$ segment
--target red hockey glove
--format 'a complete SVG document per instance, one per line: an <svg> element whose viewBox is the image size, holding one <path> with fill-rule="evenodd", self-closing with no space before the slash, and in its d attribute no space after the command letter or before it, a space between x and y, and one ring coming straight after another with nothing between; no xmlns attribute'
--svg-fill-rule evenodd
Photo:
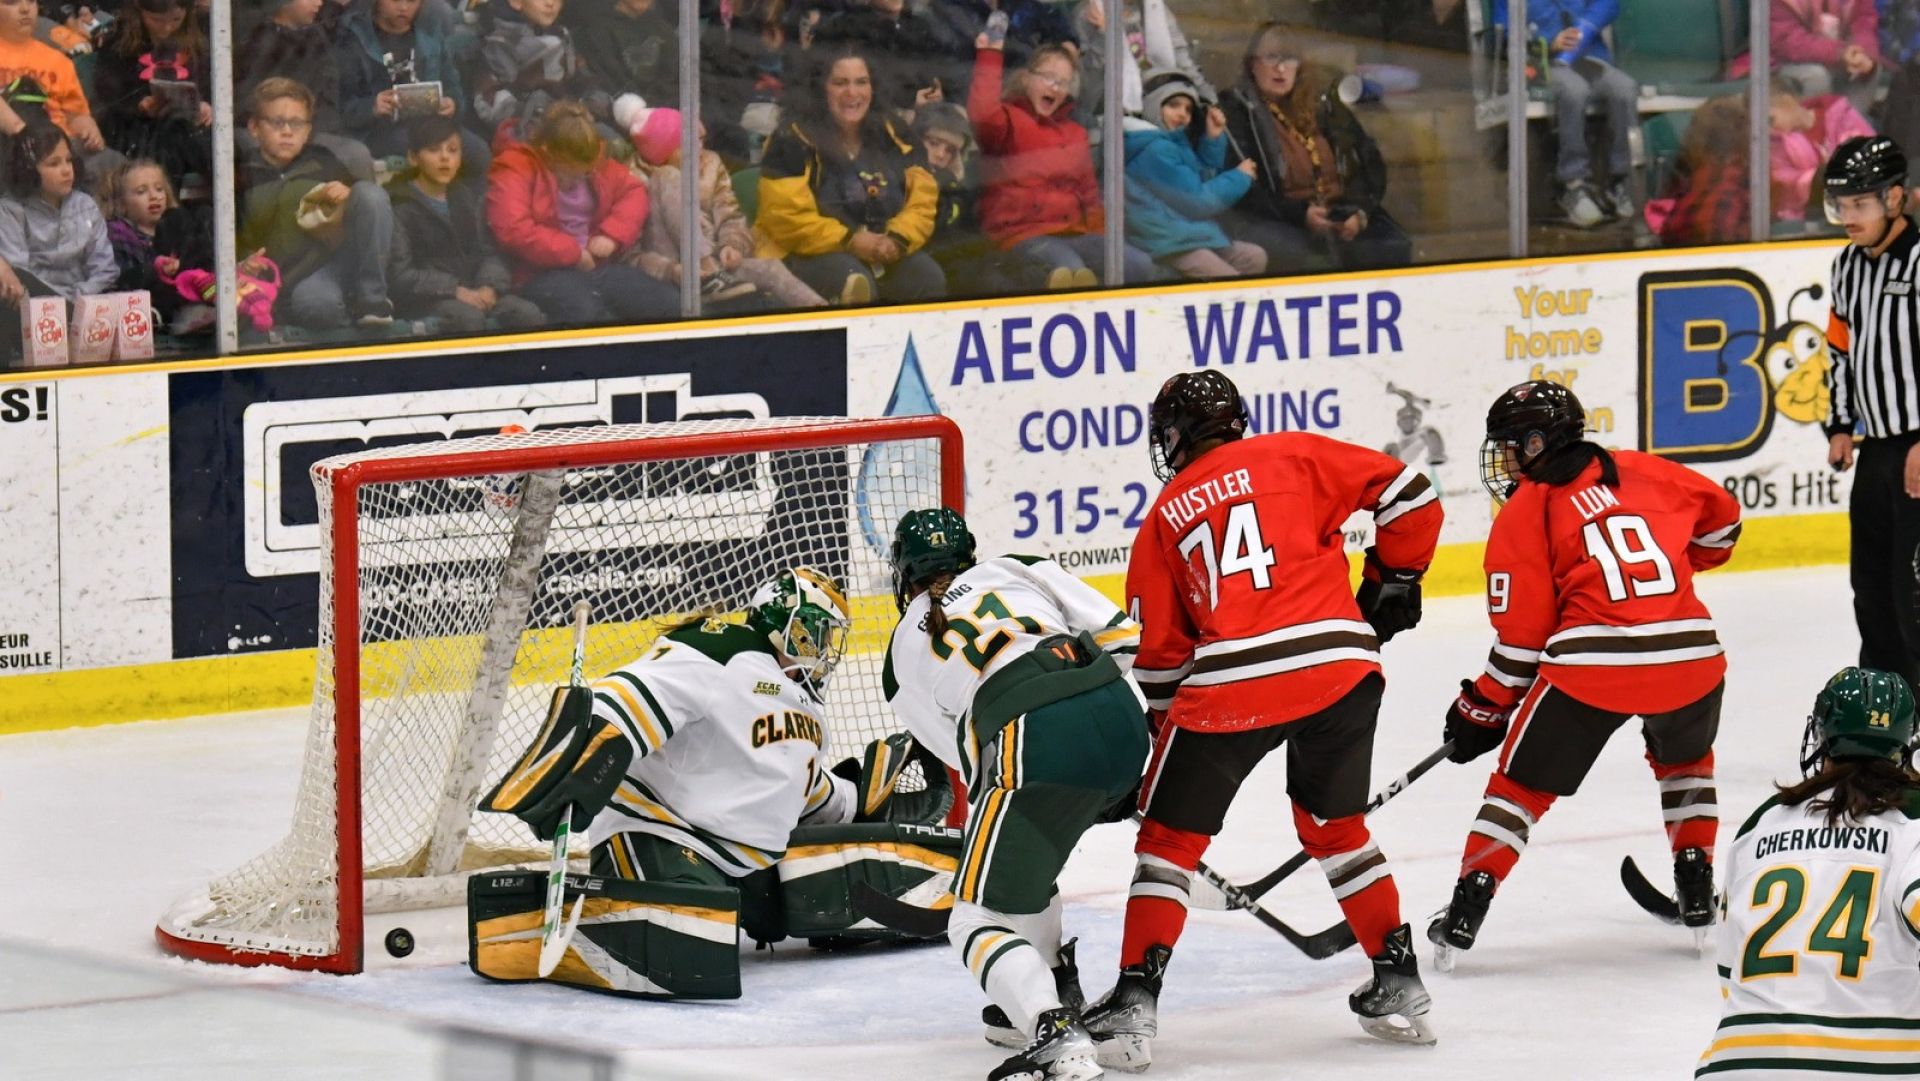
<svg viewBox="0 0 1920 1081"><path fill-rule="evenodd" d="M1448 710L1445 720L1445 737L1455 746L1448 760L1463 764L1471 761L1500 745L1506 734L1513 706L1496 706L1481 695L1470 680L1462 680L1460 693Z"/></svg>

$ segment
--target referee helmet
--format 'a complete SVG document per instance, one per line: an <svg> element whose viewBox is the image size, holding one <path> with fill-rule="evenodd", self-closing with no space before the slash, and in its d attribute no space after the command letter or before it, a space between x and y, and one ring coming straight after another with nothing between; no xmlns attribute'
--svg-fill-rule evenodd
<svg viewBox="0 0 1920 1081"><path fill-rule="evenodd" d="M1883 135L1855 137L1844 142L1831 156L1824 170L1825 190L1824 209L1829 222L1838 225L1843 224L1838 201L1839 196L1876 194L1896 185L1904 186L1907 179L1906 155L1895 141Z"/></svg>

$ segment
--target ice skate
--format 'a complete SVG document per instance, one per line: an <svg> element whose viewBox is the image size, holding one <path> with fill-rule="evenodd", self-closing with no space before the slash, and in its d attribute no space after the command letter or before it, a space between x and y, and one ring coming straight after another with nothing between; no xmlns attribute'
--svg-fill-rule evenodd
<svg viewBox="0 0 1920 1081"><path fill-rule="evenodd" d="M1704 954L1712 926L1715 922L1717 902L1712 864L1705 850L1698 847L1689 847L1676 852L1674 861L1675 899L1681 924L1694 930L1696 950Z"/></svg>
<svg viewBox="0 0 1920 1081"><path fill-rule="evenodd" d="M1427 929L1427 936L1435 948L1435 966L1439 972L1452 972L1458 951L1470 949L1476 940L1479 929L1487 914L1497 883L1489 872L1475 870L1457 881L1451 903L1434 916Z"/></svg>
<svg viewBox="0 0 1920 1081"><path fill-rule="evenodd" d="M1152 1063L1151 1044L1157 1033L1157 1000L1170 954L1168 947L1156 945L1148 949L1143 964L1122 969L1114 987L1086 1012L1086 1025L1096 1042L1099 1065L1129 1072L1143 1071Z"/></svg>
<svg viewBox="0 0 1920 1081"><path fill-rule="evenodd" d="M1022 1052L1006 1060L989 1075L988 1081L1093 1081L1106 1076L1096 1060L1094 1043L1076 1011L1063 1007L1043 1012L1036 1022L1036 1036Z"/></svg>
<svg viewBox="0 0 1920 1081"><path fill-rule="evenodd" d="M1405 923L1388 935L1380 953L1373 957L1374 974L1371 980L1350 996L1349 1003L1365 1031L1381 1039L1397 1042L1428 1044L1436 1042L1437 1034L1429 1019L1430 997L1419 976L1412 945L1411 928Z"/></svg>
<svg viewBox="0 0 1920 1081"><path fill-rule="evenodd" d="M1070 939L1058 948L1058 962L1052 970L1056 984L1056 992L1062 1006L1078 1014L1084 1011L1086 1003L1075 960L1075 946L1078 939ZM1027 1041L999 1006L990 1004L982 1010L982 1021L986 1031L986 1039L994 1045L1010 1048L1021 1048Z"/></svg>

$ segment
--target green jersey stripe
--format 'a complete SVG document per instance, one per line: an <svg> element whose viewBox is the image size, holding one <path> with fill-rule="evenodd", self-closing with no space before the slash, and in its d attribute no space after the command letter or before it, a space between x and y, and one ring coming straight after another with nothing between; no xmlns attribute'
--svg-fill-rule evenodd
<svg viewBox="0 0 1920 1081"><path fill-rule="evenodd" d="M983 962L978 979L983 989L987 986L988 977L991 969L1004 954L1018 947L1030 945L1025 939L1016 936L998 946Z"/></svg>
<svg viewBox="0 0 1920 1081"><path fill-rule="evenodd" d="M1738 1070L1745 1071L1763 1071L1824 1072L1845 1074L1891 1076L1912 1076L1920 1067L1920 1061L1870 1063L1798 1058L1726 1058L1705 1064L1696 1069L1695 1077Z"/></svg>
<svg viewBox="0 0 1920 1081"><path fill-rule="evenodd" d="M663 739L671 739L674 732L674 727L667 712L661 706L658 700L641 680L630 672L625 670L613 672L613 678L621 679L631 685L642 697L663 730Z"/></svg>
<svg viewBox="0 0 1920 1081"><path fill-rule="evenodd" d="M1841 1017L1796 1013L1746 1013L1728 1016L1719 1023L1721 1028L1751 1025L1803 1025L1828 1028L1867 1029L1879 1028L1920 1030L1920 1020L1853 1016Z"/></svg>
<svg viewBox="0 0 1920 1081"><path fill-rule="evenodd" d="M651 742L642 736L637 724L617 697L604 692L595 692L594 699L597 703L603 703L613 715L615 720L638 749L638 757L643 757L655 749Z"/></svg>

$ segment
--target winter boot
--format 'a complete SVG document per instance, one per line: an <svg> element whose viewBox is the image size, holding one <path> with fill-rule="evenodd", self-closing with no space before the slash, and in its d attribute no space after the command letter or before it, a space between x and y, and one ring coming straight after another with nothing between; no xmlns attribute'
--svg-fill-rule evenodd
<svg viewBox="0 0 1920 1081"><path fill-rule="evenodd" d="M1076 1011L1063 1007L1043 1012L1036 1021L1036 1036L1022 1052L1006 1060L989 1075L989 1081L1095 1081L1106 1076L1096 1060L1094 1043Z"/></svg>
<svg viewBox="0 0 1920 1081"><path fill-rule="evenodd" d="M1373 978L1350 996L1349 1005L1359 1018L1361 1026L1370 1034L1389 1041L1428 1044L1436 1042L1437 1035L1429 1019L1430 997L1420 979L1414 954L1410 926L1403 924L1388 935L1380 952L1371 958L1374 969Z"/></svg>
<svg viewBox="0 0 1920 1081"><path fill-rule="evenodd" d="M1062 1006L1079 1014L1084 1011L1086 1002L1075 960L1076 939L1070 939L1058 948L1058 962L1052 970L1056 985L1056 992ZM1006 1048L1020 1048L1027 1042L999 1006L990 1004L983 1009L982 1018L988 1042Z"/></svg>
<svg viewBox="0 0 1920 1081"><path fill-rule="evenodd" d="M1152 1063L1151 1044L1157 1033L1157 1001L1170 955L1169 947L1157 945L1148 949L1141 965L1123 968L1112 990L1086 1012L1086 1025L1095 1040L1099 1065L1129 1072L1143 1071Z"/></svg>

